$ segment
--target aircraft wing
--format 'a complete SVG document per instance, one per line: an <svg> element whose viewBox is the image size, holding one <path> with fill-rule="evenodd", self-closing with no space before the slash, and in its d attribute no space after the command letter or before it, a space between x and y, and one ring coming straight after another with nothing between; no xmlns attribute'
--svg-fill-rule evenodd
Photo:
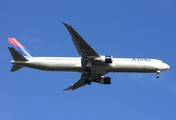
<svg viewBox="0 0 176 120"><path fill-rule="evenodd" d="M74 90L83 86L87 84L83 81L85 80L87 76L86 73L82 73L81 78L76 82L67 88L62 91L70 90ZM91 76L92 79L100 78L102 75L107 74L105 73L92 73Z"/></svg>
<svg viewBox="0 0 176 120"><path fill-rule="evenodd" d="M72 40L79 54L84 58L86 58L90 56L98 57L100 56L86 41L73 29L75 28L71 28L73 27L63 22L64 26L65 25L69 32L72 37Z"/></svg>
<svg viewBox="0 0 176 120"><path fill-rule="evenodd" d="M82 57L81 62L82 66L88 65L87 64L89 61L92 65L101 66L106 66L107 64L95 61L94 59L97 58L101 57L85 40L79 35L73 27L63 22L63 23L66 27L72 37L72 40L80 56L81 55ZM74 90L83 86L86 85L85 80L88 76L87 73L85 73L83 72L80 79L76 82L67 88L63 90L65 91L66 90ZM100 78L103 75L107 73L106 71L102 71L100 72L99 70L99 73L92 73L91 71L91 76L89 76L92 80L94 83L94 79Z"/></svg>

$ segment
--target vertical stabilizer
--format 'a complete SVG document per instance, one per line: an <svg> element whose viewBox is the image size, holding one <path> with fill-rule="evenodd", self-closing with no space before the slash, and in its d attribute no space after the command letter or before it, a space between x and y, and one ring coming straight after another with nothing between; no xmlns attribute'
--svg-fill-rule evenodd
<svg viewBox="0 0 176 120"><path fill-rule="evenodd" d="M23 56L16 50L12 47L8 47L10 52L12 56L15 61L27 61L27 59Z"/></svg>
<svg viewBox="0 0 176 120"><path fill-rule="evenodd" d="M8 40L10 44L11 48L12 47L22 55L22 56L26 57L30 58L28 57L33 57L33 54L29 51L19 42L14 38L8 38Z"/></svg>

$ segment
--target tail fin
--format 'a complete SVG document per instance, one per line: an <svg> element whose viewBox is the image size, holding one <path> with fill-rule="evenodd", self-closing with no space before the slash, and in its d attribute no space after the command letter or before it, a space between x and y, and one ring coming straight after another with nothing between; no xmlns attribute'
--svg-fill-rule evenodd
<svg viewBox="0 0 176 120"><path fill-rule="evenodd" d="M8 47L10 52L12 56L15 61L27 61L27 59L23 56L16 50L12 47Z"/></svg>
<svg viewBox="0 0 176 120"><path fill-rule="evenodd" d="M23 45L14 38L8 38L8 40L12 48L13 47L17 52L18 50L18 54L19 52L22 56L26 57L30 58L28 57L33 57L33 54L26 49ZM9 48L9 50L10 50L10 49Z"/></svg>

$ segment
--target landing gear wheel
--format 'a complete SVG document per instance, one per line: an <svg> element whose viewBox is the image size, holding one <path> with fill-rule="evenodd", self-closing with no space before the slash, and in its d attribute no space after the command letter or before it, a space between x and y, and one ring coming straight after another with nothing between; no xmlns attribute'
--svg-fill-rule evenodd
<svg viewBox="0 0 176 120"><path fill-rule="evenodd" d="M86 84L91 85L91 81L88 83Z"/></svg>
<svg viewBox="0 0 176 120"><path fill-rule="evenodd" d="M161 76L158 74L155 76L158 78Z"/></svg>
<svg viewBox="0 0 176 120"><path fill-rule="evenodd" d="M156 77L159 78L160 76L160 71L157 71Z"/></svg>
<svg viewBox="0 0 176 120"><path fill-rule="evenodd" d="M91 67L85 67L84 70L86 72L91 72Z"/></svg>
<svg viewBox="0 0 176 120"><path fill-rule="evenodd" d="M91 85L91 80L85 79L84 83L85 81L85 84Z"/></svg>

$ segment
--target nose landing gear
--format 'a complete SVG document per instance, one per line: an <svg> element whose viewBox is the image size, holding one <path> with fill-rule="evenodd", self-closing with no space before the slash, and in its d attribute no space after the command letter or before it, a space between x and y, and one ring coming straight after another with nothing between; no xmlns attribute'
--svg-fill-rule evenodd
<svg viewBox="0 0 176 120"><path fill-rule="evenodd" d="M160 76L160 71L157 71L156 78L159 78Z"/></svg>

